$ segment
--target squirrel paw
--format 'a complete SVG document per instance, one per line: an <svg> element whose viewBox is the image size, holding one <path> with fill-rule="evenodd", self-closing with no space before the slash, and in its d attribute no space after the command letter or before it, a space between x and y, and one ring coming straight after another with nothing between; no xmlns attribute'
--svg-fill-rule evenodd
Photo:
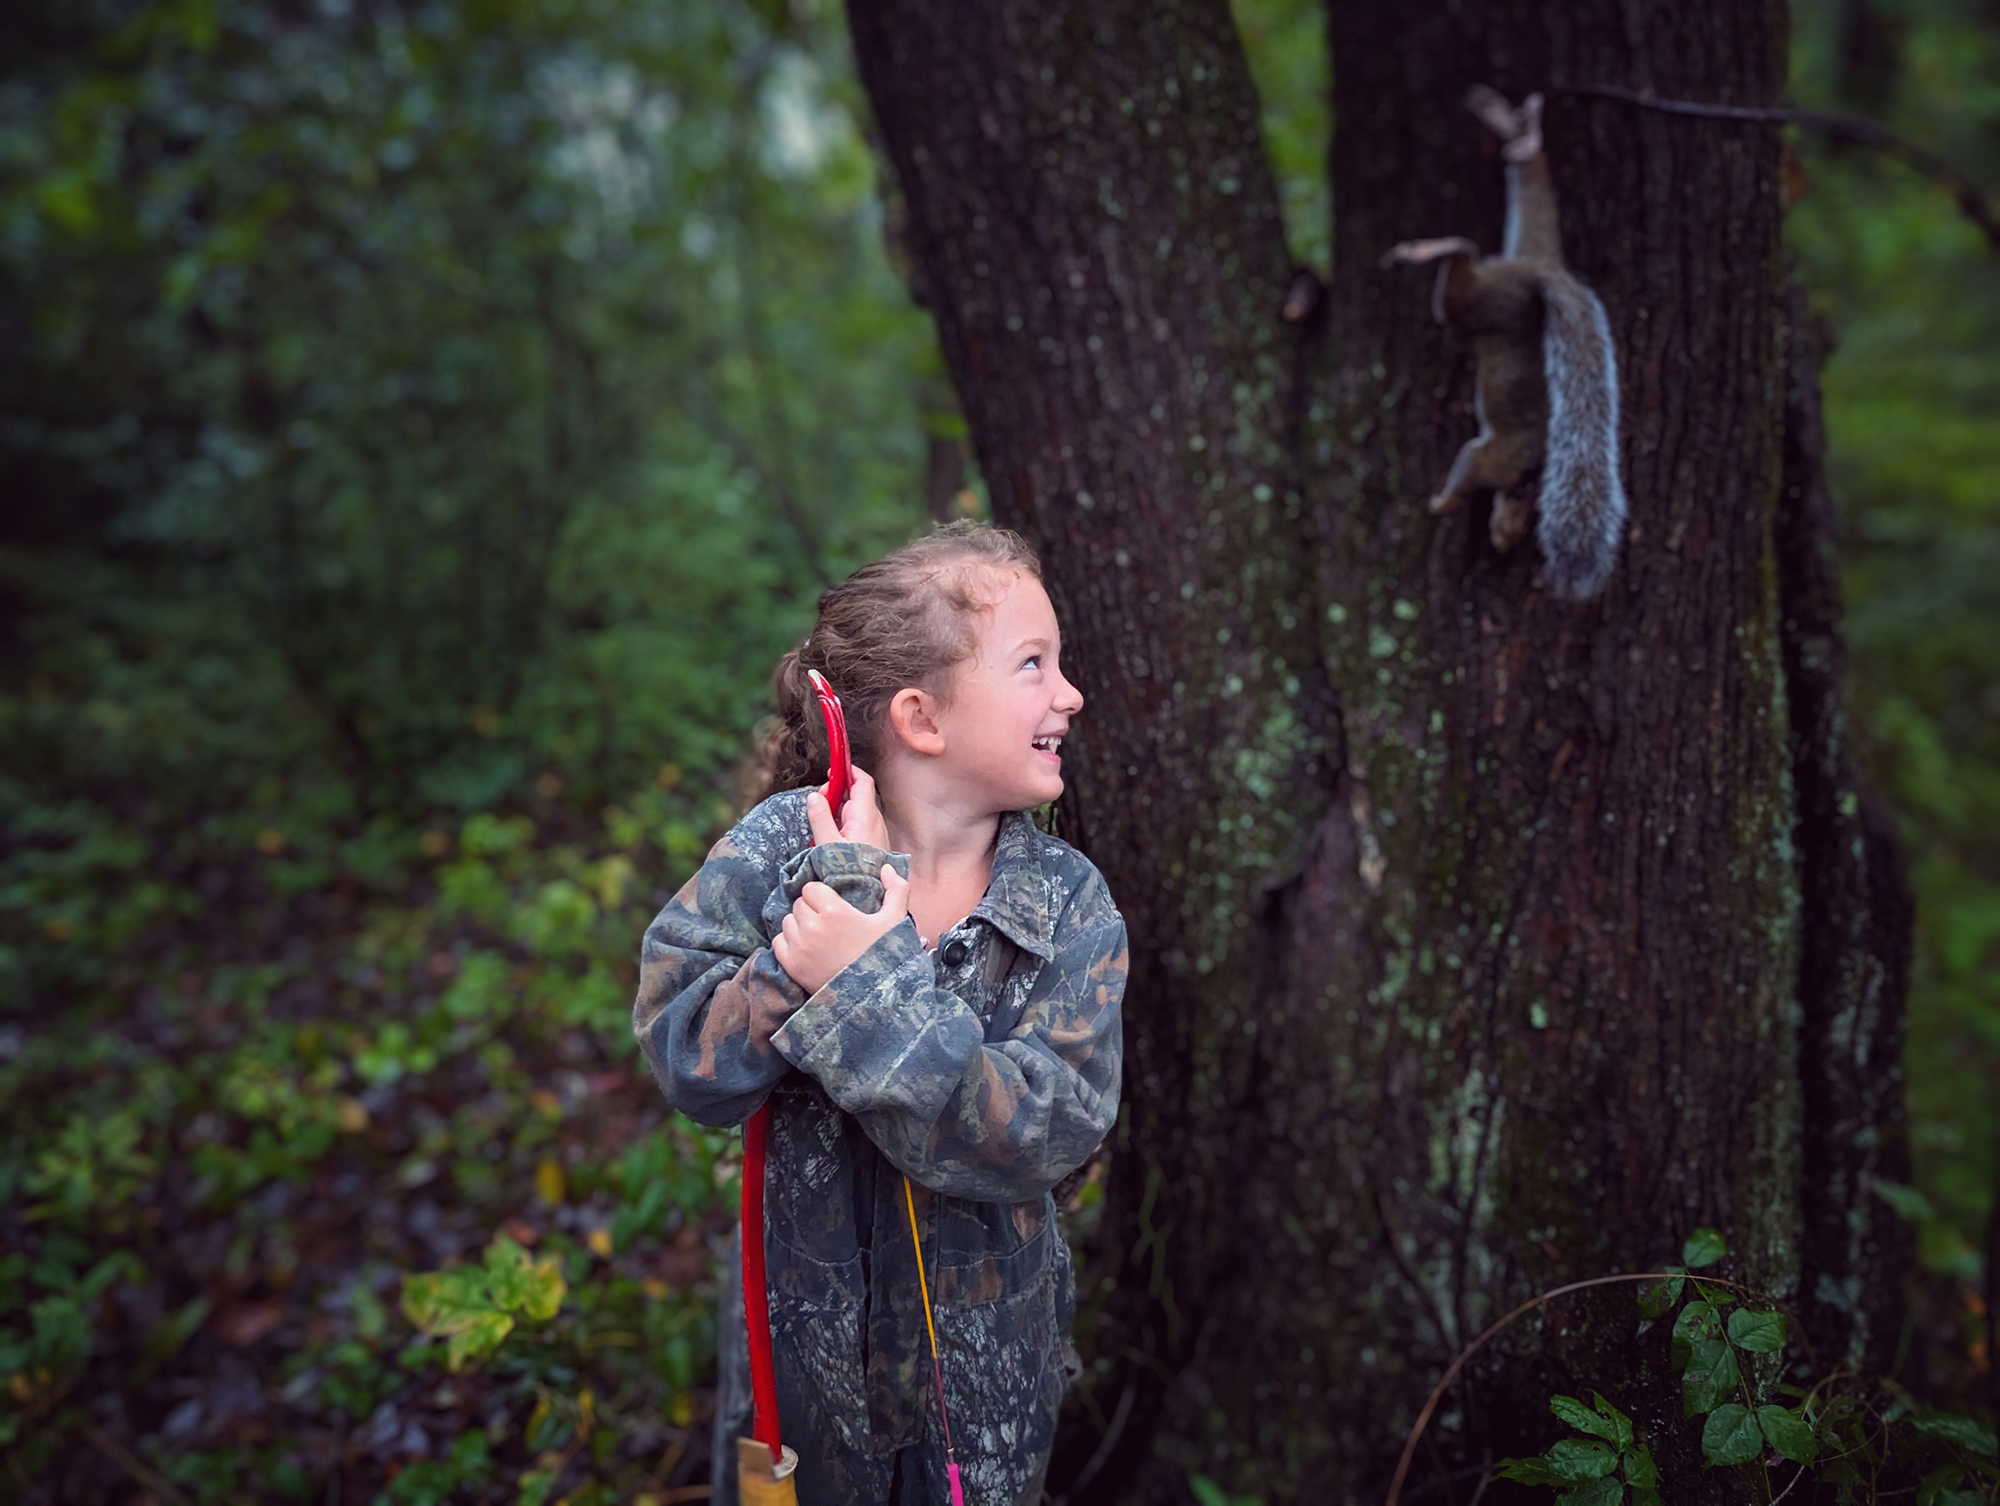
<svg viewBox="0 0 2000 1506"><path fill-rule="evenodd" d="M1489 537L1496 552L1506 553L1520 543L1530 531L1533 508L1532 500L1527 496L1505 493L1497 494L1489 525Z"/></svg>
<svg viewBox="0 0 2000 1506"><path fill-rule="evenodd" d="M1513 106L1497 91L1485 85L1475 85L1467 94L1465 102L1468 109L1490 130L1503 141L1502 156L1510 162L1525 162L1540 154L1542 149L1541 126L1542 94L1529 95L1518 108Z"/></svg>
<svg viewBox="0 0 2000 1506"><path fill-rule="evenodd" d="M1464 237L1440 237L1428 239L1403 241L1390 248L1383 256L1381 266L1388 267L1398 265L1421 264L1456 255L1479 256L1477 244Z"/></svg>

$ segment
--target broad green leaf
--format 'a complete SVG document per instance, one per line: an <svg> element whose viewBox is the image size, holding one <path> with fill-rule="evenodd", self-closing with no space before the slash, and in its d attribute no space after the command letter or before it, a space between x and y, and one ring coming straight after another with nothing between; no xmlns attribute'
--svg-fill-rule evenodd
<svg viewBox="0 0 2000 1506"><path fill-rule="evenodd" d="M1913 1425L1922 1433L1952 1443L1989 1458L1996 1457L1996 1441L1994 1429L1967 1417L1947 1413L1926 1411L1913 1418Z"/></svg>
<svg viewBox="0 0 2000 1506"><path fill-rule="evenodd" d="M1610 1402L1600 1393L1594 1391L1592 1395L1595 1411L1611 1426L1610 1440L1621 1452L1629 1450L1633 1446L1634 1432L1631 1418Z"/></svg>
<svg viewBox="0 0 2000 1506"><path fill-rule="evenodd" d="M1703 1452L1710 1464L1724 1466L1740 1465L1754 1460L1762 1452L1764 1439L1755 1416L1740 1403L1731 1402L1715 1407L1704 1426L1702 1437Z"/></svg>
<svg viewBox="0 0 2000 1506"><path fill-rule="evenodd" d="M492 1303L488 1283L488 1273L477 1268L404 1277L402 1308L414 1326L430 1337L447 1339L447 1369L456 1372L469 1360L495 1351L511 1331L515 1321Z"/></svg>
<svg viewBox="0 0 2000 1506"><path fill-rule="evenodd" d="M1674 1307L1681 1295L1686 1278L1676 1275L1645 1289L1639 1294L1638 1303L1642 1316L1651 1319L1663 1316Z"/></svg>
<svg viewBox="0 0 2000 1506"><path fill-rule="evenodd" d="M1720 1232L1712 1228L1700 1227L1691 1233L1684 1244L1682 1256L1683 1262L1691 1269L1701 1269L1722 1259L1727 1254L1727 1244Z"/></svg>
<svg viewBox="0 0 2000 1506"><path fill-rule="evenodd" d="M1715 1408L1734 1392L1740 1381L1740 1373L1732 1348L1724 1339L1694 1341L1689 1363L1683 1376L1683 1396L1685 1415L1692 1417Z"/></svg>
<svg viewBox="0 0 2000 1506"><path fill-rule="evenodd" d="M1932 1471L1920 1481L1916 1494L1916 1506L1956 1506L1955 1499L1965 1479L1964 1469L1955 1464L1949 1464Z"/></svg>
<svg viewBox="0 0 2000 1506"><path fill-rule="evenodd" d="M560 1308L566 1292L566 1283L557 1260L551 1256L535 1262L527 1280L527 1288L520 1305L520 1311L532 1321L545 1322L553 1318Z"/></svg>
<svg viewBox="0 0 2000 1506"><path fill-rule="evenodd" d="M1188 1477L1189 1488L1200 1506L1230 1506L1229 1497L1222 1487L1209 1477L1199 1474L1193 1474Z"/></svg>
<svg viewBox="0 0 2000 1506"><path fill-rule="evenodd" d="M1577 1430L1608 1440L1616 1446L1619 1442L1614 1424L1573 1397L1559 1395L1551 1398L1550 1409L1558 1418Z"/></svg>
<svg viewBox="0 0 2000 1506"><path fill-rule="evenodd" d="M1655 1490L1659 1483L1659 1472L1647 1445L1635 1442L1623 1460L1625 1479L1637 1490Z"/></svg>
<svg viewBox="0 0 2000 1506"><path fill-rule="evenodd" d="M459 1326L449 1332L446 1349L446 1369L454 1373L460 1371L468 1360L482 1357L498 1349L514 1326L513 1319L498 1312L489 1310L483 1313L471 1315Z"/></svg>
<svg viewBox="0 0 2000 1506"><path fill-rule="evenodd" d="M566 1285L557 1260L551 1256L536 1261L510 1239L501 1235L489 1248L486 1258L486 1275L493 1305L504 1311L518 1312L537 1322L548 1321L558 1311L566 1291Z"/></svg>
<svg viewBox="0 0 2000 1506"><path fill-rule="evenodd" d="M1602 1443L1579 1439L1564 1439L1552 1446L1543 1456L1552 1471L1563 1481L1576 1482L1599 1479L1611 1473L1619 1463L1617 1454Z"/></svg>
<svg viewBox="0 0 2000 1506"><path fill-rule="evenodd" d="M1705 1300L1690 1301L1677 1316L1673 1329L1673 1336L1693 1342L1720 1340L1723 1336L1723 1328L1720 1316L1713 1304Z"/></svg>
<svg viewBox="0 0 2000 1506"><path fill-rule="evenodd" d="M1624 1485L1614 1476L1606 1476L1588 1482L1558 1496L1556 1506L1622 1506L1624 1499Z"/></svg>
<svg viewBox="0 0 2000 1506"><path fill-rule="evenodd" d="M1757 1408L1757 1419L1765 1437L1774 1449L1786 1458L1802 1464L1811 1464L1817 1455L1817 1445L1811 1426L1796 1412L1780 1406L1767 1404Z"/></svg>
<svg viewBox="0 0 2000 1506"><path fill-rule="evenodd" d="M1775 1312L1758 1312L1740 1308L1730 1314L1727 1323L1728 1336L1738 1347L1752 1353L1775 1353L1783 1348L1786 1340L1786 1323L1782 1314Z"/></svg>
<svg viewBox="0 0 2000 1506"><path fill-rule="evenodd" d="M1632 1491L1632 1506L1663 1506L1662 1498L1656 1488L1633 1486Z"/></svg>
<svg viewBox="0 0 2000 1506"><path fill-rule="evenodd" d="M1540 1486L1560 1486L1570 1483L1567 1478L1556 1473L1544 1458L1538 1456L1502 1459L1494 1465L1496 1477L1525 1484Z"/></svg>
<svg viewBox="0 0 2000 1506"><path fill-rule="evenodd" d="M470 1268L447 1272L406 1275L403 1280L401 1307L405 1315L419 1330L431 1334L451 1332L449 1325L467 1314L492 1310L484 1272Z"/></svg>

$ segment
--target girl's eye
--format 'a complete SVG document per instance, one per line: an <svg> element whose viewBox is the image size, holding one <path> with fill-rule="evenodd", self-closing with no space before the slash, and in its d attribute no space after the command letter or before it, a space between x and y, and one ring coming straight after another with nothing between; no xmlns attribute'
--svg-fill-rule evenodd
<svg viewBox="0 0 2000 1506"><path fill-rule="evenodd" d="M1032 667L1039 667L1041 662L1041 656L1035 655L1027 658L1023 663L1022 668Z"/></svg>

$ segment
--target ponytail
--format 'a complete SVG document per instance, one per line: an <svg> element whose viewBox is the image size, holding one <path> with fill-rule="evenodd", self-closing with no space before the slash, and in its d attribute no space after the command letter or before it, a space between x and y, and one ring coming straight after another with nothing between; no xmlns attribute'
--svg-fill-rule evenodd
<svg viewBox="0 0 2000 1506"><path fill-rule="evenodd" d="M776 792L818 784L825 777L826 735L817 711L817 701L800 648L786 651L773 670L771 687L776 716L766 718L757 729L757 749L746 792L753 804Z"/></svg>

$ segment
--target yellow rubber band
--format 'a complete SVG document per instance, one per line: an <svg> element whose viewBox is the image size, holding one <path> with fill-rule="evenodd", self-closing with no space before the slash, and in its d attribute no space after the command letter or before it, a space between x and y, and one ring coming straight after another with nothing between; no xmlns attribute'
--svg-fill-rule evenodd
<svg viewBox="0 0 2000 1506"><path fill-rule="evenodd" d="M926 1323L934 1364L938 1358L938 1349L925 1270L924 1259L918 1229L917 1218L910 1179L906 1174L903 1179L906 1201Z"/></svg>

